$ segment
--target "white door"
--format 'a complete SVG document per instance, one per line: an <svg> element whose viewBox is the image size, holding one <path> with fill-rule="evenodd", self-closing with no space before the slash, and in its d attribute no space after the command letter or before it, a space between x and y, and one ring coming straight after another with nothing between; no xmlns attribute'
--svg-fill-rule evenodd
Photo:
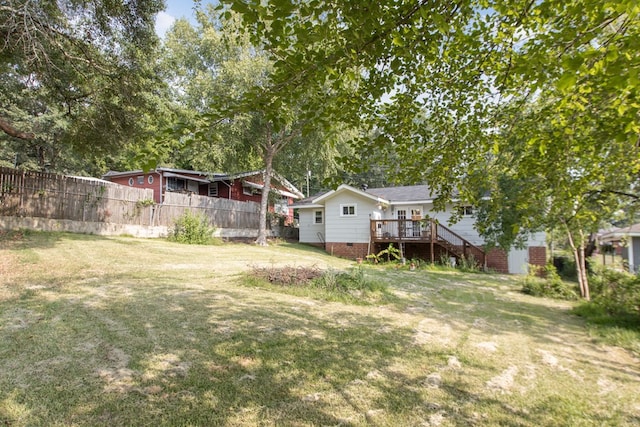
<svg viewBox="0 0 640 427"><path fill-rule="evenodd" d="M528 249L514 249L509 252L508 257L508 270L510 274L528 274L528 264L529 260L528 255Z"/></svg>
<svg viewBox="0 0 640 427"><path fill-rule="evenodd" d="M376 210L374 210L371 215L371 219L375 221L375 229L376 237L382 237L382 221L381 223L382 216L380 211Z"/></svg>
<svg viewBox="0 0 640 427"><path fill-rule="evenodd" d="M398 236L403 237L409 235L409 230L411 226L411 222L407 221L407 210L401 209L396 211L396 217L399 221L398 222Z"/></svg>
<svg viewBox="0 0 640 427"><path fill-rule="evenodd" d="M419 237L421 234L421 224L422 214L421 209L417 208L415 209L411 209L411 218L413 222L412 221L411 228L412 228L411 232L413 237Z"/></svg>

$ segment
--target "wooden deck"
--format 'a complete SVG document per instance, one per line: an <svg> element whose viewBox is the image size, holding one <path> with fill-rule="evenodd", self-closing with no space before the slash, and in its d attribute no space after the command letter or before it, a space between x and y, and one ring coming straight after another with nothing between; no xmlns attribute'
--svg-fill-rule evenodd
<svg viewBox="0 0 640 427"><path fill-rule="evenodd" d="M370 220L371 243L395 243L399 246L407 243L429 245L431 261L435 261L436 248L443 250L456 258L473 259L480 265L485 265L485 252L448 228L433 220L427 219L418 219L414 220Z"/></svg>

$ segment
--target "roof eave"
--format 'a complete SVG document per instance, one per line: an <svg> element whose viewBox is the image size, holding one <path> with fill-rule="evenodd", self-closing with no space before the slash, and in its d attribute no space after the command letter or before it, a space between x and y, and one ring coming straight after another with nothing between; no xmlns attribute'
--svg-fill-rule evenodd
<svg viewBox="0 0 640 427"><path fill-rule="evenodd" d="M289 206L293 208L304 209L309 209L311 208L316 209L320 209L318 208L324 209L325 207L324 205L320 204L295 204L295 203Z"/></svg>
<svg viewBox="0 0 640 427"><path fill-rule="evenodd" d="M372 194L359 190L354 187L345 184L341 184L338 188L322 195L316 199L313 200L314 203L318 203L324 200L332 197L340 192L346 191L350 191L372 200L378 203L391 204L388 200Z"/></svg>

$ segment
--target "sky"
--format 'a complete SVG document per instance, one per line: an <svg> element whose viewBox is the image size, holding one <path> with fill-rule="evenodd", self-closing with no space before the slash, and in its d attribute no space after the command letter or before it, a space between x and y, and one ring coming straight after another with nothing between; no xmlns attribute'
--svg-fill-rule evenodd
<svg viewBox="0 0 640 427"><path fill-rule="evenodd" d="M158 14L156 18L156 32L162 38L166 32L177 19L184 17L193 21L194 14L193 13L193 9L196 2L192 0L165 0L167 5L166 10ZM202 4L213 3L213 0L204 0L197 2Z"/></svg>

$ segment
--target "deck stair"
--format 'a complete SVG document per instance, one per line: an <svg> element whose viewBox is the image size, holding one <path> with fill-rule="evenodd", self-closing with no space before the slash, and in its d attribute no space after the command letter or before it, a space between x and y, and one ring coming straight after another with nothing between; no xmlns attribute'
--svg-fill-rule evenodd
<svg viewBox="0 0 640 427"><path fill-rule="evenodd" d="M434 262L434 247L437 246L458 259L472 260L480 266L484 266L486 257L484 251L445 226L432 219L421 219L419 220L371 220L371 241L375 243L396 243L400 246L406 243L428 244L431 248L431 261Z"/></svg>

